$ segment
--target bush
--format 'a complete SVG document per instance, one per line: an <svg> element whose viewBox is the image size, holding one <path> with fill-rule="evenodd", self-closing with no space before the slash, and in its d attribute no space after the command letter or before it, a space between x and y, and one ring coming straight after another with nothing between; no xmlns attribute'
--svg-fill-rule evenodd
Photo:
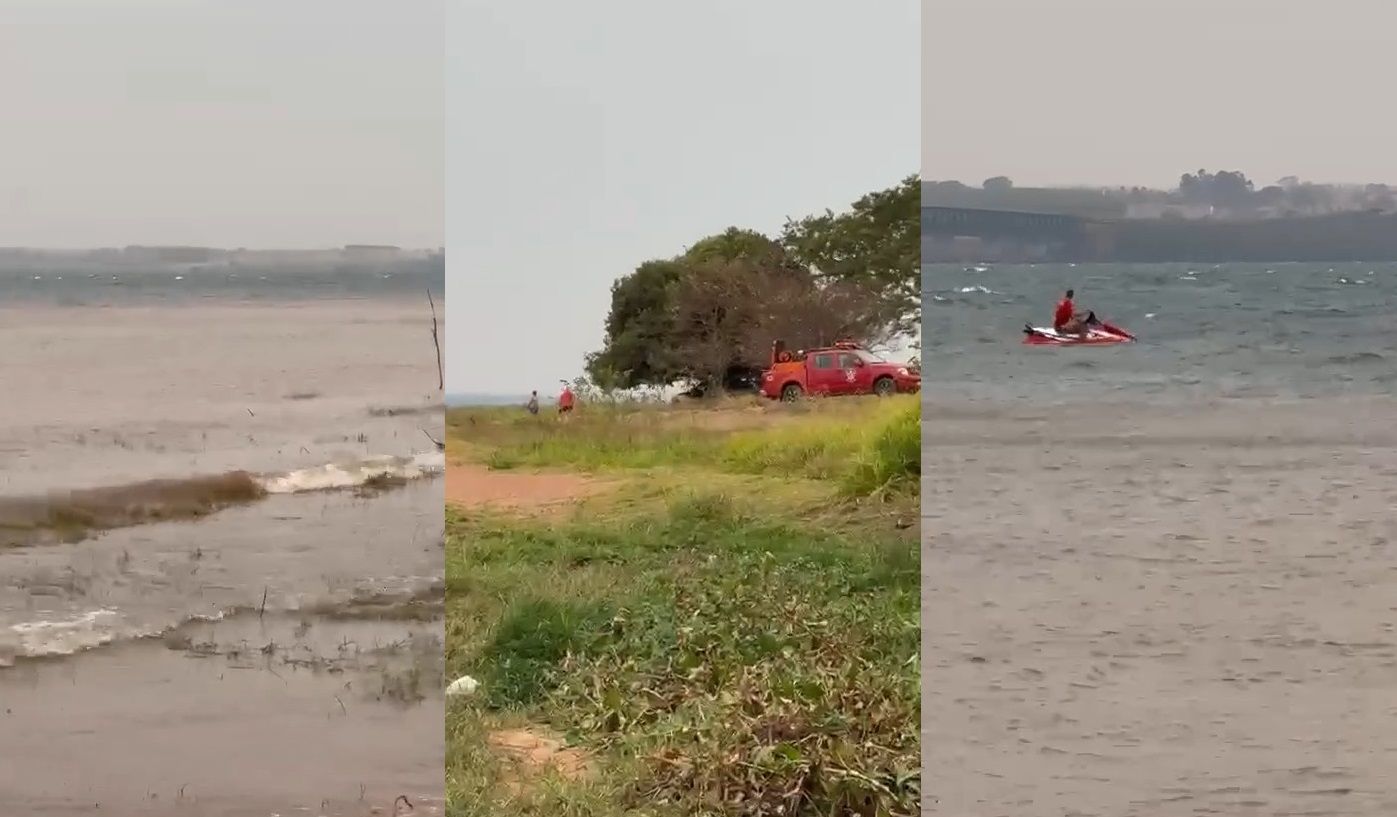
<svg viewBox="0 0 1397 817"><path fill-rule="evenodd" d="M856 465L844 482L845 493L858 496L866 496L896 492L914 492L919 490L921 469L921 428L920 405L913 404L903 408L877 432L861 454Z"/></svg>

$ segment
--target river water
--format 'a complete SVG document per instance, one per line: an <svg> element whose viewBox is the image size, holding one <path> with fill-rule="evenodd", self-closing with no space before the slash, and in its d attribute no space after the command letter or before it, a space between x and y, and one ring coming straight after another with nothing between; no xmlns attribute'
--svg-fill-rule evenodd
<svg viewBox="0 0 1397 817"><path fill-rule="evenodd" d="M0 382L6 386L0 417L0 697L7 714L0 760L0 803L5 813L86 813L145 814L178 802L180 814L267 814L302 807L343 814L406 793L428 814L441 789L442 453L443 414L427 289L433 289L440 319L441 275L288 271L121 271L113 274L0 274ZM314 739L314 727L333 717L334 745ZM281 767L291 746L309 747L292 768ZM83 712L82 723L54 714ZM122 773L94 774L105 763Z"/></svg>
<svg viewBox="0 0 1397 817"><path fill-rule="evenodd" d="M925 271L922 566L924 814L1078 815L1397 814L1397 787L1389 770L1397 749L1385 681L1397 668L1393 597L1397 563L1397 411L1389 395L1397 381L1397 264L1142 265L930 266ZM1023 323L1045 324L1068 287L1076 289L1078 306L1137 333L1140 342L1124 346L1051 348L1021 345Z"/></svg>
<svg viewBox="0 0 1397 817"><path fill-rule="evenodd" d="M1397 264L1069 265L929 265L924 268L924 377L928 394L1057 401L1097 396L1139 396L1158 401L1185 402L1214 396L1299 396L1387 394L1397 382L1397 325L1390 310L1397 301ZM1053 308L1067 287L1075 289L1077 306L1137 334L1140 343L1117 347L1042 348L1020 346L1023 324L1050 325Z"/></svg>

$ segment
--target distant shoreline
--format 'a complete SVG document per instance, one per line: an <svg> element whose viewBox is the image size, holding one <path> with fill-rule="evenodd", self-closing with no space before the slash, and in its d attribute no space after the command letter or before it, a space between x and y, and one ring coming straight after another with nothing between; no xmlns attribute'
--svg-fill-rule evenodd
<svg viewBox="0 0 1397 817"><path fill-rule="evenodd" d="M446 405L450 408L493 406L523 405L527 400L526 396L507 395L484 393L448 393L446 397Z"/></svg>

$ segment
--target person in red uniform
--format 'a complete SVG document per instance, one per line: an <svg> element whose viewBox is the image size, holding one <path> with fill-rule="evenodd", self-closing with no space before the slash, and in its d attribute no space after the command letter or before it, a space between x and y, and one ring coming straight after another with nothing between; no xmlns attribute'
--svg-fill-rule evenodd
<svg viewBox="0 0 1397 817"><path fill-rule="evenodd" d="M565 383L558 400L558 410L560 415L570 414L574 407L575 399L574 395L569 386Z"/></svg>
<svg viewBox="0 0 1397 817"><path fill-rule="evenodd" d="M1074 290L1067 290L1063 299L1057 306L1054 315L1053 326L1054 330L1061 334L1074 334L1084 338L1088 332L1088 323L1084 316L1076 312L1074 301Z"/></svg>

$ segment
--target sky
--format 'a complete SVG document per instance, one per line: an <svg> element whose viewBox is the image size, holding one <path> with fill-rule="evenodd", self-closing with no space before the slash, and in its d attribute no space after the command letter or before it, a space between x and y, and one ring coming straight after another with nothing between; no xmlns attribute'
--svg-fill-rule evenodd
<svg viewBox="0 0 1397 817"><path fill-rule="evenodd" d="M854 3L843 0L708 0L692 3L615 0L606 2L449 0L447 72L447 312L453 331L447 350L447 392L555 395L560 380L582 375L585 353L601 348L612 283L648 259L677 255L697 239L735 225L775 233L787 219L845 207L866 193L891 186L919 169L919 0Z"/></svg>
<svg viewBox="0 0 1397 817"><path fill-rule="evenodd" d="M922 177L976 184L991 176L1006 175L1022 186L1065 183L1174 187L1182 174L1202 168L1240 170L1262 187L1290 174L1312 182L1397 182L1396 107L1392 103L1392 35L1397 29L1397 3L1382 0L934 0L924 12Z"/></svg>
<svg viewBox="0 0 1397 817"><path fill-rule="evenodd" d="M69 248L155 243L258 248L330 247L351 243L378 243L417 248L438 248L444 241L444 0L0 0L0 245Z"/></svg>

